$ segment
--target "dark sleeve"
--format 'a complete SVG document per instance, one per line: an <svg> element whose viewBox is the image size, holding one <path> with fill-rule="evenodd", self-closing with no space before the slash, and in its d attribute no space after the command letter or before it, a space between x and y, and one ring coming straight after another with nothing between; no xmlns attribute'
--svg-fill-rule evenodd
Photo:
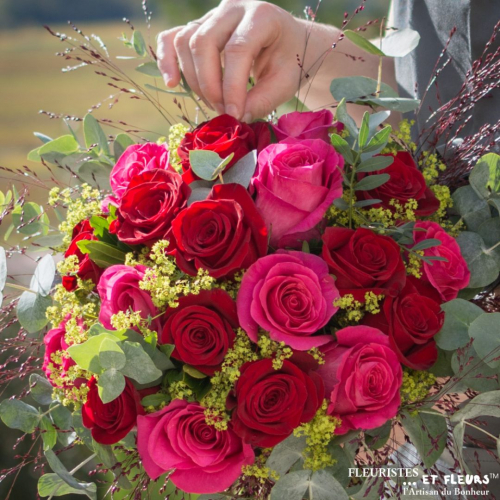
<svg viewBox="0 0 500 500"><path fill-rule="evenodd" d="M441 61L441 65L450 57L450 62L437 80L438 84L439 100L436 87L432 86L426 96L417 119L418 129L426 128L425 122L434 110L457 95L474 60L480 57L500 18L500 0L394 0L394 12L395 26L399 28L410 28L419 32L421 39L417 49L404 58L396 58L396 76L401 96L422 98L430 80L439 56L449 38L451 29L456 26L457 30L451 41L446 55ZM474 107L471 119L463 134L475 133L484 123L496 123L500 117L500 89L497 88L490 96L479 101ZM500 45L497 38L496 46Z"/></svg>

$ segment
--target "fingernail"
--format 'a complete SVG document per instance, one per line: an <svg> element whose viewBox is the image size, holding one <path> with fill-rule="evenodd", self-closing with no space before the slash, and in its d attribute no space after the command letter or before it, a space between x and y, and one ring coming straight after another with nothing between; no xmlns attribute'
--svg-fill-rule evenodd
<svg viewBox="0 0 500 500"><path fill-rule="evenodd" d="M171 75L165 74L164 73L163 77L165 84L168 87L170 87L172 83L172 80L170 76Z"/></svg>
<svg viewBox="0 0 500 500"><path fill-rule="evenodd" d="M244 116L242 121L246 123L251 123L252 121L252 114L250 112L246 112Z"/></svg>
<svg viewBox="0 0 500 500"><path fill-rule="evenodd" d="M218 114L224 114L225 111L223 103L215 103L214 106Z"/></svg>
<svg viewBox="0 0 500 500"><path fill-rule="evenodd" d="M239 117L239 111L236 105L232 104L228 104L225 108L225 112L230 115L236 118L237 120Z"/></svg>

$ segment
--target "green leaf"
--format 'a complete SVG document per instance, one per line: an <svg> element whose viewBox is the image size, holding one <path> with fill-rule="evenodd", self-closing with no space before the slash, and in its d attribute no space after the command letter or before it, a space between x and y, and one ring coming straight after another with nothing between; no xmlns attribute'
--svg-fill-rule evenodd
<svg viewBox="0 0 500 500"><path fill-rule="evenodd" d="M356 191L362 190L363 191L367 191L372 190L379 187L387 182L390 178L390 174L376 174L370 175L365 177L358 182L355 186Z"/></svg>
<svg viewBox="0 0 500 500"><path fill-rule="evenodd" d="M500 217L496 217L487 220L480 225L477 231L480 236L482 237L486 247L485 253L492 256L500 267L500 245L496 246L500 241Z"/></svg>
<svg viewBox="0 0 500 500"><path fill-rule="evenodd" d="M110 165L97 160L89 160L79 166L77 174L82 180L93 186L100 188L101 190L106 189L110 189L110 184L109 180L112 169Z"/></svg>
<svg viewBox="0 0 500 500"><path fill-rule="evenodd" d="M454 353L451 351L446 351L438 347L438 356L437 360L433 366L428 370L437 377L444 377L453 376L454 372L451 366L452 354Z"/></svg>
<svg viewBox="0 0 500 500"><path fill-rule="evenodd" d="M445 313L445 320L442 328L434 338L438 346L445 350L453 351L466 345L469 341L469 328L472 322L479 316L483 314L483 310L479 307L471 302L458 298L441 305L441 307Z"/></svg>
<svg viewBox="0 0 500 500"><path fill-rule="evenodd" d="M343 156L346 162L352 165L354 162L354 158L350 147L346 140L341 137L340 135L336 134L331 134L331 140L332 146Z"/></svg>
<svg viewBox="0 0 500 500"><path fill-rule="evenodd" d="M195 368L189 365L185 364L183 366L183 371L192 377L196 379L203 379L207 377L207 375L201 372Z"/></svg>
<svg viewBox="0 0 500 500"><path fill-rule="evenodd" d="M350 137L354 139L358 136L358 129L356 123L352 117L348 114L346 104L346 98L342 95L337 95L339 103L337 107L335 115L335 119L343 123L349 133ZM335 80L331 82L333 86Z"/></svg>
<svg viewBox="0 0 500 500"><path fill-rule="evenodd" d="M0 293L5 287L7 276L7 262L6 253L4 248L0 246Z"/></svg>
<svg viewBox="0 0 500 500"><path fill-rule="evenodd" d="M81 415L82 410L78 409L73 412L72 417L72 426L78 436L89 449L93 450L92 441L91 431L84 426L82 420L82 413Z"/></svg>
<svg viewBox="0 0 500 500"><path fill-rule="evenodd" d="M365 440L368 445L372 450L382 448L387 442L390 436L392 428L392 421L388 421L383 425L377 428L365 431Z"/></svg>
<svg viewBox="0 0 500 500"><path fill-rule="evenodd" d="M118 264L124 264L126 253L111 245L100 241L81 240L76 243L78 247L84 254L88 254L91 260L101 267L107 267Z"/></svg>
<svg viewBox="0 0 500 500"><path fill-rule="evenodd" d="M368 112L365 112L363 116L359 134L358 139L358 143L361 150L366 143L368 139L369 135L369 116L370 116Z"/></svg>
<svg viewBox="0 0 500 500"><path fill-rule="evenodd" d="M110 339L106 337L103 339L99 349L99 361L102 368L107 369L114 369L118 370L122 369L125 364L126 360L125 354L116 341Z"/></svg>
<svg viewBox="0 0 500 500"><path fill-rule="evenodd" d="M39 294L45 297L50 293L55 276L56 267L53 259L51 255L46 255L39 261L30 284L30 289Z"/></svg>
<svg viewBox="0 0 500 500"><path fill-rule="evenodd" d="M58 434L56 430L47 416L43 416L41 420L39 426L41 430L41 435L43 442L43 447L44 451L50 450L56 445L57 441Z"/></svg>
<svg viewBox="0 0 500 500"><path fill-rule="evenodd" d="M147 83L144 86L150 90L157 91L157 92L166 93L174 96L178 96L185 97L189 96L189 93L184 91L180 91L168 90L156 87Z"/></svg>
<svg viewBox="0 0 500 500"><path fill-rule="evenodd" d="M500 156L495 153L488 153L480 158L480 159L472 171L470 177L470 183L480 196L482 196L486 198L490 196L488 189L497 194L500 190Z"/></svg>
<svg viewBox="0 0 500 500"><path fill-rule="evenodd" d="M471 276L468 288L475 288L484 287L495 281L499 274L500 268L494 257L485 252L486 247L482 238L476 233L468 231L461 232L456 240L460 248L462 255L468 266Z"/></svg>
<svg viewBox="0 0 500 500"><path fill-rule="evenodd" d="M41 497L56 496L63 496L69 494L84 495L91 499L95 500L97 497L97 486L93 483L80 483L83 488L74 488L65 483L56 473L47 473L40 477L38 481L38 492Z"/></svg>
<svg viewBox="0 0 500 500"><path fill-rule="evenodd" d="M280 477L284 476L296 462L302 459L302 453L306 446L306 439L304 436L300 437L296 437L292 434L273 448L271 453L266 462L266 466L278 473Z"/></svg>
<svg viewBox="0 0 500 500"><path fill-rule="evenodd" d="M90 499L97 500L96 491L96 485L93 483L81 483L70 474L52 450L49 450L44 453L51 468L55 472L59 478L72 488L83 491Z"/></svg>
<svg viewBox="0 0 500 500"><path fill-rule="evenodd" d="M170 397L166 394L162 393L155 393L157 394L152 394L144 397L141 401L141 405L146 407L149 406L157 407L161 405L163 403L169 402L170 401Z"/></svg>
<svg viewBox="0 0 500 500"><path fill-rule="evenodd" d="M37 374L34 373L30 375L29 381L30 389L30 394L34 400L38 403L42 405L49 405L53 400L53 387L47 379Z"/></svg>
<svg viewBox="0 0 500 500"><path fill-rule="evenodd" d="M233 152L227 157L223 159L216 153L214 151L204 150L191 150L189 156L190 166L195 174L202 179L209 181L215 180L219 174L223 172L224 168L228 165L234 156Z"/></svg>
<svg viewBox="0 0 500 500"><path fill-rule="evenodd" d="M162 371L157 368L150 357L139 343L135 342L125 341L121 346L125 354L127 360L125 366L121 369L122 374L129 378L136 380L140 384L147 384L155 381L162 376Z"/></svg>
<svg viewBox="0 0 500 500"><path fill-rule="evenodd" d="M426 468L432 467L442 454L446 444L447 432L447 428L446 419L442 416L419 412L417 415L409 414L406 410L401 413L403 417L402 422L404 428L410 438L411 442L416 448ZM426 411L431 411L427 408Z"/></svg>
<svg viewBox="0 0 500 500"><path fill-rule="evenodd" d="M328 447L328 450L330 454L336 461L333 466L326 467L325 470L339 481L339 482L343 487L347 487L350 481L349 472L349 468L353 466L347 451L341 446L330 443Z"/></svg>
<svg viewBox="0 0 500 500"><path fill-rule="evenodd" d="M461 409L453 414L450 418L451 423L458 423L465 420L475 419L479 417L483 417L488 416L500 418L500 390L498 390L480 394L461 407Z"/></svg>
<svg viewBox="0 0 500 500"><path fill-rule="evenodd" d="M100 462L102 462L106 468L111 470L115 478L117 478L118 484L121 489L131 489L132 485L131 484L123 473L121 467L117 466L117 459L115 455L111 446L107 445L103 445L93 441L92 445L95 452Z"/></svg>
<svg viewBox="0 0 500 500"><path fill-rule="evenodd" d="M42 141L43 144L45 144L52 141L53 139L50 137L42 133L38 132L33 132L33 135Z"/></svg>
<svg viewBox="0 0 500 500"><path fill-rule="evenodd" d="M465 222L469 231L477 231L480 226L483 222L491 217L491 213L489 205L484 199L480 198L473 188L469 185L458 188L452 195L453 205L453 212L459 214Z"/></svg>
<svg viewBox="0 0 500 500"><path fill-rule="evenodd" d="M23 206L17 205L12 212L12 221L17 231L22 234L30 236L39 233L46 235L49 230L49 226L50 222L46 213L42 211L41 207L35 203L31 202L27 202Z"/></svg>
<svg viewBox="0 0 500 500"><path fill-rule="evenodd" d="M355 202L353 206L355 207L362 208L376 204L381 203L381 200L379 199L371 199L367 200L362 200Z"/></svg>
<svg viewBox="0 0 500 500"><path fill-rule="evenodd" d="M101 401L105 404L109 403L119 397L125 388L126 384L125 377L119 371L114 368L110 368L101 373L98 380L98 390Z"/></svg>
<svg viewBox="0 0 500 500"><path fill-rule="evenodd" d="M480 315L471 322L469 329L469 336L473 341L473 345L480 358L489 366L495 368L500 366L500 359L498 359L498 349L500 346L500 313L485 313Z"/></svg>
<svg viewBox="0 0 500 500"><path fill-rule="evenodd" d="M318 470L312 474L310 487L312 499L319 500L330 500L333 498L336 500L349 500L349 496L341 484L331 475L325 470Z"/></svg>
<svg viewBox="0 0 500 500"><path fill-rule="evenodd" d="M390 166L394 161L394 156L375 156L360 163L360 165L356 167L356 172L371 172L375 171L382 170Z"/></svg>
<svg viewBox="0 0 500 500"><path fill-rule="evenodd" d="M161 78L162 76L161 72L160 71L156 62L148 62L141 64L134 69L139 72L155 78Z"/></svg>
<svg viewBox="0 0 500 500"><path fill-rule="evenodd" d="M66 135L55 139L32 151L28 155L28 160L37 162L41 162L42 156L46 162L49 158L53 161L53 157L48 157L52 153L58 153L60 157L66 156L79 150L79 144L72 135Z"/></svg>
<svg viewBox="0 0 500 500"><path fill-rule="evenodd" d="M140 57L144 57L146 55L147 51L147 47L145 41L141 32L136 30L134 30L131 41L135 51Z"/></svg>
<svg viewBox="0 0 500 500"><path fill-rule="evenodd" d="M116 337L108 333L103 333L96 336L91 336L86 342L70 346L67 351L70 356L76 363L79 367L87 371L98 374L102 373L102 367L99 358L99 350L104 339L109 339L116 342L119 340Z"/></svg>
<svg viewBox="0 0 500 500"><path fill-rule="evenodd" d="M458 359L458 352L454 350L451 360L451 366L455 376L449 392L458 393L463 393L470 389L480 392L486 392L499 389L497 377L497 369L489 366L480 358L473 347L469 347L461 356L461 360Z"/></svg>
<svg viewBox="0 0 500 500"><path fill-rule="evenodd" d="M439 246L443 243L439 240L434 238L430 238L421 241L413 246L412 249L414 251L419 251Z"/></svg>
<svg viewBox="0 0 500 500"><path fill-rule="evenodd" d="M160 351L165 354L169 359L172 353L175 348L175 345L173 344L163 344L159 346Z"/></svg>
<svg viewBox="0 0 500 500"><path fill-rule="evenodd" d="M363 153L367 153L369 152L375 154L379 153L387 144L392 130L392 126L388 125L374 135L363 149Z"/></svg>
<svg viewBox="0 0 500 500"><path fill-rule="evenodd" d="M55 248L61 246L63 242L63 236L60 232L59 234L54 234L45 236L35 237L34 242L42 247L49 248ZM42 250L45 248L38 248L36 250Z"/></svg>
<svg viewBox="0 0 500 500"><path fill-rule="evenodd" d="M295 471L285 475L275 484L271 491L270 500L302 500L309 486L311 471L305 470L298 471Z"/></svg>
<svg viewBox="0 0 500 500"><path fill-rule="evenodd" d="M380 56L386 55L382 51L361 35L357 32L348 29L344 31L345 37L348 39L364 51L370 54Z"/></svg>
<svg viewBox="0 0 500 500"><path fill-rule="evenodd" d="M38 424L40 416L38 410L31 406L17 399L9 399L1 402L0 405L0 418L7 427L20 430L26 433L31 433L34 431Z"/></svg>
<svg viewBox="0 0 500 500"><path fill-rule="evenodd" d="M49 296L45 297L39 294L26 291L21 294L18 303L16 313L21 326L29 333L35 333L39 331L47 325L48 319L46 316L46 309L52 305L52 298Z"/></svg>
<svg viewBox="0 0 500 500"><path fill-rule="evenodd" d="M338 198L334 200L333 205L337 208L341 210L345 211L349 210L349 204L342 198Z"/></svg>
<svg viewBox="0 0 500 500"><path fill-rule="evenodd" d="M106 136L102 128L99 123L93 115L87 114L84 118L83 123L83 127L86 147L89 149L94 145L94 150L99 154L110 155L108 141Z"/></svg>
<svg viewBox="0 0 500 500"><path fill-rule="evenodd" d="M257 150L252 150L231 167L228 171L223 174L223 180L225 184L235 183L242 185L246 189L248 188L257 166Z"/></svg>
<svg viewBox="0 0 500 500"><path fill-rule="evenodd" d="M55 426L62 431L67 431L65 432L58 432L58 441L64 446L68 446L75 441L77 436L73 429L73 422L72 415L68 408L54 401L51 405L50 417Z"/></svg>
<svg viewBox="0 0 500 500"><path fill-rule="evenodd" d="M397 92L388 85L382 82L379 93L377 95L377 89L378 83L376 80L362 76L352 76L333 79L330 86L330 91L336 101L341 101L344 97L346 101L352 101L354 102L366 99L372 99L378 97L384 97L397 98L398 96Z"/></svg>
<svg viewBox="0 0 500 500"><path fill-rule="evenodd" d="M114 156L116 162L126 149L130 146L134 144L133 139L125 133L121 133L116 136L113 147L114 149Z"/></svg>
<svg viewBox="0 0 500 500"><path fill-rule="evenodd" d="M404 57L414 50L418 45L420 40L420 36L418 32L408 28L392 32L381 40L381 49L386 56L393 57Z"/></svg>

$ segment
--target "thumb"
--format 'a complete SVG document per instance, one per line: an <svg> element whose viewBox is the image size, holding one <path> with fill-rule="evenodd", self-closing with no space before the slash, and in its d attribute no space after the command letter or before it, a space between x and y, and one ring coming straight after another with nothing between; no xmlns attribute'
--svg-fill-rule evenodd
<svg viewBox="0 0 500 500"><path fill-rule="evenodd" d="M255 119L262 118L268 115L280 105L292 98L295 94L295 90L291 89L288 84L284 85L283 78L278 72L277 74L267 76L259 80L255 86L248 92L244 116L243 121L250 122Z"/></svg>

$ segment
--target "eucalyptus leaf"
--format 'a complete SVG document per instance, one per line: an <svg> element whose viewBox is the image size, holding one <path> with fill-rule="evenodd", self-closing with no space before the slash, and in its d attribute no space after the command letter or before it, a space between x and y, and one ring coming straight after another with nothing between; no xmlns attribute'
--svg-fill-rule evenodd
<svg viewBox="0 0 500 500"><path fill-rule="evenodd" d="M59 157L63 157L79 150L79 144L72 135L64 135L49 142L31 151L28 155L28 160L37 162L41 162L42 156L47 161L49 158L50 153L58 153Z"/></svg>
<svg viewBox="0 0 500 500"><path fill-rule="evenodd" d="M102 340L99 350L99 362L103 369L113 369L120 370L125 365L126 359L125 354L116 341L110 339L106 337Z"/></svg>
<svg viewBox="0 0 500 500"><path fill-rule="evenodd" d="M485 253L492 256L500 267L500 217L495 217L485 220L479 227L477 233L482 237L486 247Z"/></svg>
<svg viewBox="0 0 500 500"><path fill-rule="evenodd" d="M52 298L49 296L45 297L37 293L25 291L21 295L18 302L16 311L18 319L22 327L29 333L36 333L46 326L49 320L46 316L47 308L52 305Z"/></svg>
<svg viewBox="0 0 500 500"><path fill-rule="evenodd" d="M38 233L45 235L48 233L50 222L46 213L42 211L41 207L37 204L33 202L28 202L23 205L17 205L12 212L12 222L18 232L24 235L32 236Z"/></svg>
<svg viewBox="0 0 500 500"><path fill-rule="evenodd" d="M134 141L131 137L124 133L121 133L116 136L113 146L113 150L115 161L119 159L123 153L129 146L134 145Z"/></svg>
<svg viewBox="0 0 500 500"><path fill-rule="evenodd" d="M155 381L162 376L162 371L157 368L148 354L144 350L140 344L136 342L124 341L121 346L126 356L127 362L120 372L125 376L133 379L142 384L147 384Z"/></svg>
<svg viewBox="0 0 500 500"><path fill-rule="evenodd" d="M490 367L495 368L500 366L500 359L498 359L500 354L500 312L492 313L482 314L472 321L469 328L469 335L473 342L474 349L482 360Z"/></svg>
<svg viewBox="0 0 500 500"><path fill-rule="evenodd" d="M99 360L99 349L104 339L109 339L116 342L119 340L116 337L108 333L102 333L98 335L89 337L88 340L80 344L74 344L67 349L68 354L75 362L82 369L99 375L102 371L102 367Z"/></svg>
<svg viewBox="0 0 500 500"><path fill-rule="evenodd" d="M107 164L97 160L89 160L80 165L77 171L77 175L90 185L95 186L101 189L110 189L110 184L109 180L112 168Z"/></svg>
<svg viewBox="0 0 500 500"><path fill-rule="evenodd" d="M319 500L331 500L333 497L336 500L349 500L349 497L343 486L331 475L325 470L318 470L312 474L310 487L312 499Z"/></svg>
<svg viewBox="0 0 500 500"><path fill-rule="evenodd" d="M32 433L38 425L40 415L37 409L17 399L8 399L2 401L0 404L0 418L7 427L20 430L26 433Z"/></svg>
<svg viewBox="0 0 500 500"><path fill-rule="evenodd" d="M223 175L223 179L225 184L233 183L240 184L246 189L248 188L257 166L257 150L252 150L239 160L228 170Z"/></svg>
<svg viewBox="0 0 500 500"><path fill-rule="evenodd" d="M86 147L90 149L92 147L96 145L95 149L98 154L110 155L108 141L106 136L104 132L99 123L93 115L87 114L84 118L83 123L83 127Z"/></svg>
<svg viewBox="0 0 500 500"><path fill-rule="evenodd" d="M82 420L82 410L78 409L73 412L72 417L72 426L78 436L82 441L89 449L93 450L91 431L84 426Z"/></svg>
<svg viewBox="0 0 500 500"><path fill-rule="evenodd" d="M458 423L461 421L475 419L479 417L483 417L488 416L500 418L500 390L483 393L478 395L473 399L468 401L460 410L456 412L449 418L452 423Z"/></svg>
<svg viewBox="0 0 500 500"><path fill-rule="evenodd" d="M345 37L353 43L364 51L370 54L380 56L386 55L378 48L368 40L357 32L348 29L344 31Z"/></svg>
<svg viewBox="0 0 500 500"><path fill-rule="evenodd" d="M201 188L192 188L191 193L188 199L187 204L188 207L192 205L192 204L196 202L205 200L208 196L212 190L211 188L199 187Z"/></svg>
<svg viewBox="0 0 500 500"><path fill-rule="evenodd" d="M302 500L309 486L311 471L305 470L298 471L295 471L285 475L275 484L271 491L270 500Z"/></svg>
<svg viewBox="0 0 500 500"><path fill-rule="evenodd" d="M162 76L161 72L160 71L156 62L148 62L141 64L134 69L139 72L155 78L161 78Z"/></svg>
<svg viewBox="0 0 500 500"><path fill-rule="evenodd" d="M126 384L125 378L116 368L109 368L101 373L98 380L98 391L101 401L105 404L107 404L119 397L125 388Z"/></svg>
<svg viewBox="0 0 500 500"><path fill-rule="evenodd" d="M420 36L418 32L408 28L394 31L382 39L381 44L381 49L386 56L393 57L404 57L414 50L418 45L420 40Z"/></svg>
<svg viewBox="0 0 500 500"><path fill-rule="evenodd" d="M499 386L497 375L497 368L493 368L487 365L478 355L473 347L469 347L461 356L461 360L459 360L458 351L453 351L451 359L451 366L455 376L451 385L450 392L457 393L465 393L469 388L478 392L484 392L498 390Z"/></svg>
<svg viewBox="0 0 500 500"><path fill-rule="evenodd" d="M34 400L38 403L42 405L49 405L53 400L53 392L54 388L46 378L34 373L30 375L29 383L30 387L30 394Z"/></svg>
<svg viewBox="0 0 500 500"><path fill-rule="evenodd" d="M487 202L479 196L471 186L467 185L459 188L452 194L453 206L453 212L457 213L462 217L466 224L468 230L473 231L477 231L480 226L483 222L491 217L490 208Z"/></svg>
<svg viewBox="0 0 500 500"><path fill-rule="evenodd" d="M43 443L43 450L46 451L52 449L56 445L58 433L47 416L41 418L39 425L40 431Z"/></svg>
<svg viewBox="0 0 500 500"><path fill-rule="evenodd" d="M137 54L141 57L145 56L147 52L147 47L143 36L141 32L136 30L134 30L131 41L134 49Z"/></svg>
<svg viewBox="0 0 500 500"><path fill-rule="evenodd" d="M58 434L58 441L64 446L68 446L75 441L77 436L73 429L73 422L72 415L68 408L56 402L52 402L50 409L51 409L50 416L52 421L57 428L61 430Z"/></svg>
<svg viewBox="0 0 500 500"><path fill-rule="evenodd" d="M53 139L50 137L42 133L38 132L33 132L33 135L43 142L43 144L45 144L52 141Z"/></svg>
<svg viewBox="0 0 500 500"><path fill-rule="evenodd" d="M184 91L178 91L162 89L146 83L144 86L150 90L157 91L157 92L166 93L175 96L186 97L190 94Z"/></svg>
<svg viewBox="0 0 500 500"><path fill-rule="evenodd" d="M50 293L55 276L56 269L54 261L51 255L45 255L39 262L36 268L30 284L30 289L44 297L45 297Z"/></svg>
<svg viewBox="0 0 500 500"><path fill-rule="evenodd" d="M42 497L46 497L50 496L55 497L62 496L70 494L86 496L92 500L97 500L97 487L95 483L80 483L83 488L75 488L69 485L65 482L55 473L48 473L41 476L38 481L38 494Z"/></svg>
<svg viewBox="0 0 500 500"><path fill-rule="evenodd" d="M280 477L284 476L296 462L302 459L302 453L306 447L306 439L303 435L302 437L297 437L292 434L273 448L271 453L266 462L266 466L278 473Z"/></svg>

